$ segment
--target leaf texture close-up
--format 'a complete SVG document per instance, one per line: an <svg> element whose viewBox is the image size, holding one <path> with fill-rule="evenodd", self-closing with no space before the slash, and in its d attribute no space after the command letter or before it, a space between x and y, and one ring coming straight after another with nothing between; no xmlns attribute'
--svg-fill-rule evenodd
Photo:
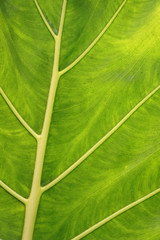
<svg viewBox="0 0 160 240"><path fill-rule="evenodd" d="M0 187L0 240L77 240L81 239L94 240L160 240L160 234L160 0L26 0L0 0Z"/></svg>

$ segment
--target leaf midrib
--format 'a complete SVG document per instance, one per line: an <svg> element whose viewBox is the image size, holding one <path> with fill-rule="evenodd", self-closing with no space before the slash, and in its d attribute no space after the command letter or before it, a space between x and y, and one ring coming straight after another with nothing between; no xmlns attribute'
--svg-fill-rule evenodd
<svg viewBox="0 0 160 240"><path fill-rule="evenodd" d="M131 116L134 112L138 110L141 105L145 103L153 94L159 90L160 86L156 88L150 93L138 104L131 111L131 115L128 115L129 113L108 133L107 134L107 138L106 137L101 139L98 143L98 145L96 144L85 154L79 159L85 158L83 160L77 161L78 165L76 167L75 164L74 164L58 177L58 182L54 182L56 179L51 182L52 186L50 185L49 184L41 188L41 194L49 189L64 178L79 165L91 154L109 137L115 132L116 132L119 127ZM103 220L93 226L81 234L74 238L74 240L79 239L80 239L112 219L117 216L142 202L151 197L159 192L160 192L160 189L158 189L140 199L132 203ZM59 72L59 77L61 76L71 69L86 56L86 55L95 45L109 27L113 22L125 4L127 0L124 0L120 7L119 8L111 19L107 24L105 27L97 37L89 46L74 62L64 69ZM12 111L21 123L28 131L32 135L38 140L40 137L40 135L37 135L24 120L20 115L16 109L14 107L5 94L1 88L0 92ZM19 195L1 181L0 180L0 185L13 196L25 204L26 203L26 199ZM34 1L39 12L45 24L49 31L52 35L55 40L57 37L51 28L44 16L36 0L34 0ZM64 0L64 2L67 2L67 0ZM62 174L64 176L61 178ZM122 121L124 118L124 122ZM89 151L89 155L87 154ZM118 126L118 128L115 127ZM72 166L74 165L75 167Z"/></svg>

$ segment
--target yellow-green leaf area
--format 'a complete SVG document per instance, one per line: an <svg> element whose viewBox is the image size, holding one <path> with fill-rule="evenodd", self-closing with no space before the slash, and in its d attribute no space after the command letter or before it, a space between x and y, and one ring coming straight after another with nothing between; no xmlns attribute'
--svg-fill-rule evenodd
<svg viewBox="0 0 160 240"><path fill-rule="evenodd" d="M52 1L32 0L25 1L15 0L2 0L0 6L0 167L0 239L7 240L51 240L78 240L82 239L91 240L160 240L160 216L159 212L160 186L160 79L160 42L160 2L144 0L81 0L77 1L71 0Z"/></svg>

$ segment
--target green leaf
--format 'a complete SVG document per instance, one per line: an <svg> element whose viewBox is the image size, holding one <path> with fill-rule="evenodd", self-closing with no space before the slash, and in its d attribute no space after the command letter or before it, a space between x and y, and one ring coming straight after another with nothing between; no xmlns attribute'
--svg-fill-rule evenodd
<svg viewBox="0 0 160 240"><path fill-rule="evenodd" d="M18 0L1 0L0 5L0 164L0 239L7 240L48 240L52 239L59 240L83 239L90 240L160 240L160 234L160 156L160 87L159 83L160 61L160 27L160 2L156 0L98 0L58 0L37 1L33 0L24 1Z"/></svg>

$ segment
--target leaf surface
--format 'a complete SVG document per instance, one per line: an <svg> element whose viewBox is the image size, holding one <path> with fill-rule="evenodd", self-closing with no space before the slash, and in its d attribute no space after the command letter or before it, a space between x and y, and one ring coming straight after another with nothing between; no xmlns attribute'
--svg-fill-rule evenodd
<svg viewBox="0 0 160 240"><path fill-rule="evenodd" d="M0 4L0 120L0 186L0 238L4 240L17 239L29 240L34 239L50 240L75 239L127 240L158 240L160 236L159 194L160 178L160 164L159 160L160 150L160 87L159 83L160 55L159 37L160 13L160 3L156 0L151 1L129 0L98 0L38 1L2 0ZM33 228L33 236L27 237L26 223L29 219L27 211L31 212L29 201L38 206L34 220L30 222Z"/></svg>

